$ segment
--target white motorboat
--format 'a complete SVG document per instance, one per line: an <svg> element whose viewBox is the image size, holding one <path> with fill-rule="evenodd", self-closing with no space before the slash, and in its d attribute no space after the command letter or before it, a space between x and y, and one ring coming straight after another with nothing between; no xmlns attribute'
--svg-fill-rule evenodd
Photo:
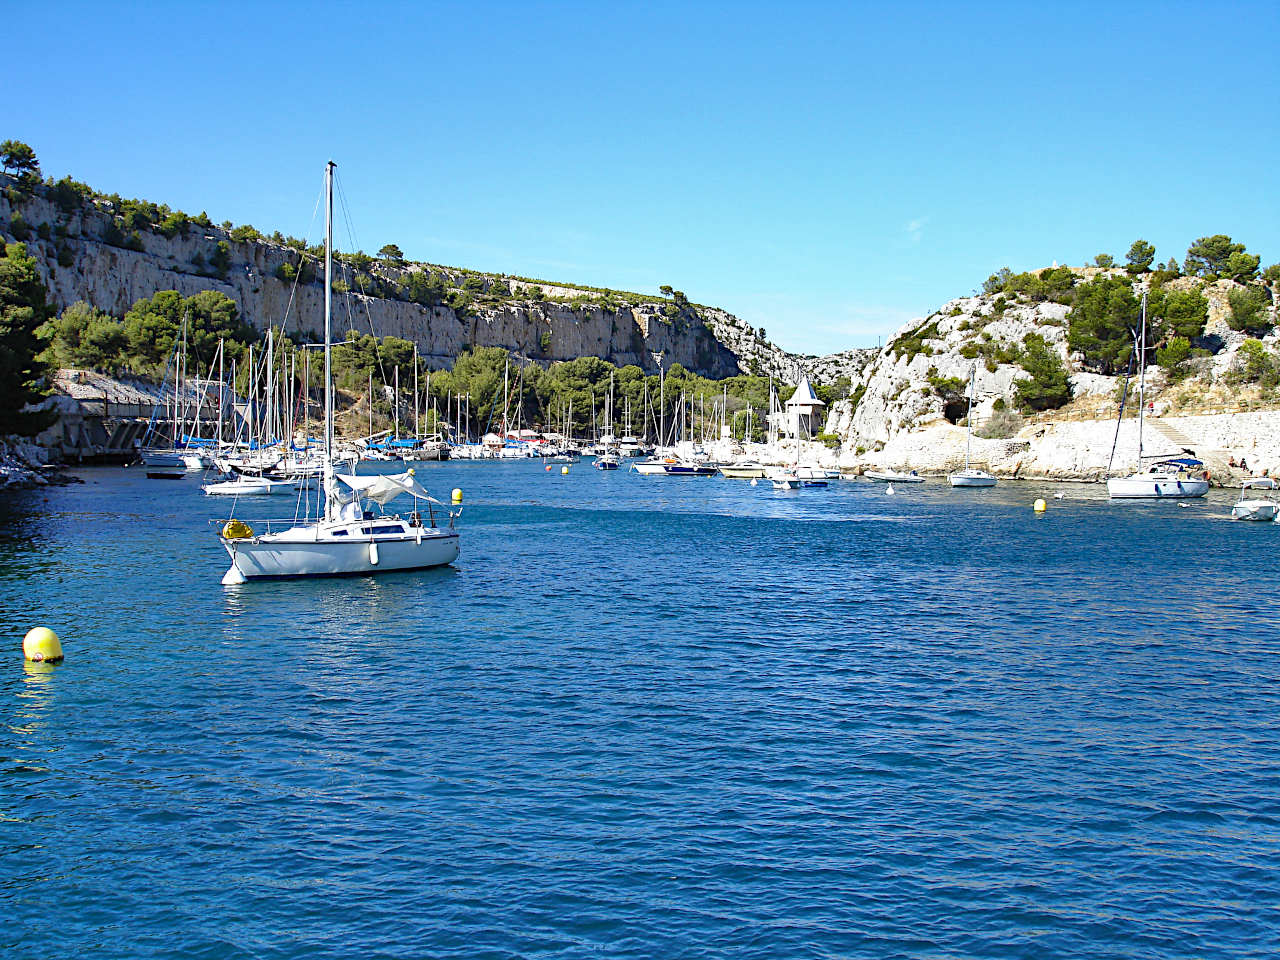
<svg viewBox="0 0 1280 960"><path fill-rule="evenodd" d="M298 488L296 483L269 479L264 477L239 477L234 479L203 484L202 488L205 494L211 496L290 496L295 494Z"/></svg>
<svg viewBox="0 0 1280 960"><path fill-rule="evenodd" d="M673 457L659 458L656 457L633 463L630 468L645 476L713 476L720 470L716 464L696 462Z"/></svg>
<svg viewBox="0 0 1280 960"><path fill-rule="evenodd" d="M948 476L950 486L954 488L979 488L994 487L997 483L997 478L989 473L971 465L971 447L973 428L973 406L976 389L976 373L977 365L975 361L972 369L968 411L965 464L964 469Z"/></svg>
<svg viewBox="0 0 1280 960"><path fill-rule="evenodd" d="M897 483L925 483L925 478L912 471L908 473L892 470L878 470L876 471L866 471L863 475L869 480L880 482Z"/></svg>
<svg viewBox="0 0 1280 960"><path fill-rule="evenodd" d="M610 453L604 453L599 455L595 458L594 465L598 470L615 470L619 469L620 463L620 459L616 454Z"/></svg>
<svg viewBox="0 0 1280 960"><path fill-rule="evenodd" d="M829 484L828 479L822 476L807 475L802 471L791 469L781 468L768 471L767 475L775 489L785 489L789 490L811 488L826 488Z"/></svg>
<svg viewBox="0 0 1280 960"><path fill-rule="evenodd" d="M220 540L232 562L222 581L224 585L237 585L252 579L370 573L427 568L451 563L459 554L459 537L453 526L457 515L446 511L447 525L438 524L432 505L439 504L414 480L414 471L388 476L361 476L334 473L334 411L331 357L332 348L333 162L326 164L324 359L325 421L322 471L323 513L317 520L282 520L274 530L269 520L259 532L242 520L232 517L220 528ZM381 508L401 494L427 504L427 518L415 510L408 518L385 514Z"/></svg>
<svg viewBox="0 0 1280 960"><path fill-rule="evenodd" d="M1231 508L1231 519L1253 521L1274 521L1280 518L1280 503L1269 498L1252 498L1246 499L1245 492L1251 489L1274 490L1277 485L1272 477L1250 477L1242 483L1240 498Z"/></svg>
<svg viewBox="0 0 1280 960"><path fill-rule="evenodd" d="M1280 504L1273 500L1265 498L1241 499L1232 506L1231 513L1231 519L1253 521L1275 521L1280 513Z"/></svg>
<svg viewBox="0 0 1280 960"><path fill-rule="evenodd" d="M756 461L746 461L729 464L721 464L718 471L727 478L738 479L759 479L767 476L767 469Z"/></svg>

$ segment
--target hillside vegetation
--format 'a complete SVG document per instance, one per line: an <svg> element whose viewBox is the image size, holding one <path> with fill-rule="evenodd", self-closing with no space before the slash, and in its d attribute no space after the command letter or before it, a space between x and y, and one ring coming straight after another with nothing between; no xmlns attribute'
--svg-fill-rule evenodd
<svg viewBox="0 0 1280 960"><path fill-rule="evenodd" d="M409 261L396 243L385 243L374 256L362 251L339 251L333 288L348 325L413 341L435 368L449 366L465 348L501 346L543 364L590 355L655 372L660 364L678 363L707 376L792 374L796 360L766 341L765 334L722 310L694 302L680 290L665 284L653 295ZM224 221L218 225L203 211L194 215L162 204L102 193L70 177L41 179L33 150L8 140L7 162L0 183L0 234L27 244L58 312L81 300L119 320L139 301L169 288L185 298L207 289L233 299L242 318L253 328L284 325L302 339L316 339L322 314L321 249L298 238Z"/></svg>
<svg viewBox="0 0 1280 960"><path fill-rule="evenodd" d="M1147 305L1148 400L1167 411L1234 405L1280 405L1280 357L1277 353L1276 296L1280 265L1259 270L1260 259L1227 236L1213 235L1192 242L1181 266L1175 259L1153 267L1155 249L1143 241L1135 242L1123 266L1105 254L1086 267L1057 266L1024 273L1001 270L987 279L978 295L954 299L932 314L901 329L884 348L854 363L850 399L835 409L832 428L853 450L874 451L883 448L895 435L940 422L963 423L968 414L970 383L976 380L974 409L979 431L991 436L1013 436L1028 420L1115 415L1125 377L1135 374L1144 293Z"/></svg>

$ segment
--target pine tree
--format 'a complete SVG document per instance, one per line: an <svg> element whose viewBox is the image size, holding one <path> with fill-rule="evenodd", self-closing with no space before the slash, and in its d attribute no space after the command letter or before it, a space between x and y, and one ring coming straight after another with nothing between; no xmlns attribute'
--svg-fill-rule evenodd
<svg viewBox="0 0 1280 960"><path fill-rule="evenodd" d="M45 410L31 411L24 409L43 400L48 395L43 385L47 368L37 357L45 345L35 332L52 314L46 303L47 292L36 270L36 260L27 255L24 243L0 245L0 379L0 435L13 434L31 437L52 422L55 414Z"/></svg>

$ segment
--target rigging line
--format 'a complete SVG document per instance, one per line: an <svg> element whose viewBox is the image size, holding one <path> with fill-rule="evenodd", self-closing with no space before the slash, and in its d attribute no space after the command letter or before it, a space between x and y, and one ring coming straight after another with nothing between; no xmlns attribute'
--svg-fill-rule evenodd
<svg viewBox="0 0 1280 960"><path fill-rule="evenodd" d="M1110 476L1115 453L1118 443L1118 438L1128 396L1130 379L1136 350L1130 356L1125 378L1120 409L1116 424L1115 432L1107 469L1107 476ZM1138 335L1135 332L1135 348ZM1141 468L1141 463L1139 463L1139 471Z"/></svg>
<svg viewBox="0 0 1280 960"><path fill-rule="evenodd" d="M322 186L313 209L313 215L303 239L304 248L299 252L299 264L291 286L288 300L281 323L282 333L287 333L289 318L295 304L296 294L308 256L306 245L306 239L314 228L324 193ZM301 318L297 317L298 333L302 335Z"/></svg>
<svg viewBox="0 0 1280 960"><path fill-rule="evenodd" d="M355 250L359 250L356 235L340 178L335 177L335 185L340 207L347 230L348 239ZM367 295L363 295L363 304L371 336L378 339L372 320ZM384 386L389 382L383 365L381 350L376 350L375 357L381 380ZM349 318L351 314L350 302L352 285L349 281L346 297ZM350 279L354 280L354 268ZM398 403L398 396L392 402ZM352 329L355 321L352 319Z"/></svg>

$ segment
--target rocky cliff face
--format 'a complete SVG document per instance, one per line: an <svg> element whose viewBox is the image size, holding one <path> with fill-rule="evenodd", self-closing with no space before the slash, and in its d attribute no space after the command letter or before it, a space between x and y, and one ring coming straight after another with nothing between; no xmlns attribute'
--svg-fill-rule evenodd
<svg viewBox="0 0 1280 960"><path fill-rule="evenodd" d="M604 303L585 289L541 283L540 299L521 298L533 285L511 280L514 296L498 304L473 303L463 311L391 298L350 293L335 296L336 335L351 329L412 340L433 367L446 367L468 346L497 346L520 352L542 364L594 355L619 365L634 364L651 373L675 363L713 379L750 372L787 378L796 370L795 358L757 336L749 325L718 307L690 307L673 316L668 302ZM105 243L113 217L107 208L91 203L71 213L64 212L41 191L15 206L0 191L0 237L15 240L14 212L31 232L26 241L58 308L80 300L120 317L137 301L166 289L188 296L205 289L219 290L236 301L245 317L259 329L274 323L319 339L323 323L323 284L317 281L294 284L277 278L278 267L298 264L297 251L269 240L234 242L226 229L193 224L171 237L147 230L138 231L132 247ZM378 275L392 286L423 266L377 264ZM459 286L465 274L450 267L425 266ZM228 245L229 261L221 270L212 268L220 241ZM484 274L485 285L505 278Z"/></svg>
<svg viewBox="0 0 1280 960"><path fill-rule="evenodd" d="M1000 408L1016 409L1017 382L1029 376L1017 359L1028 335L1039 335L1062 362L1072 386L1072 400L1066 407L1012 422L1011 432L972 440L973 459L999 475L1101 480L1111 460L1121 378L1089 372L1067 344L1069 306L1051 301L1031 302L1000 295L955 298L932 315L905 325L880 351L855 351L811 363L851 377L850 398L833 404L825 430L842 438L844 466L874 465L934 472L953 470L963 463L967 431L963 426L971 377L975 377L973 419L979 433ZM1211 414L1213 406L1238 409L1254 402L1235 381L1241 365L1239 350L1248 335L1229 329L1229 294L1239 286L1226 279L1213 283L1184 277L1169 281L1167 289L1198 289L1209 302L1204 341L1217 341L1217 353L1192 361L1190 376L1173 384L1165 370L1148 362L1147 397L1157 418L1177 415L1185 404L1193 414ZM1127 420L1120 432L1116 457L1127 466L1137 450L1136 425ZM1276 307L1270 306L1271 332L1260 339L1269 351L1277 347ZM1090 268L1076 271L1080 280L1089 279L1099 271ZM1214 434L1203 439L1215 449L1221 438ZM1255 425L1273 426L1273 417L1257 420ZM1236 436L1224 451L1245 443ZM1194 425L1205 417L1186 418Z"/></svg>

